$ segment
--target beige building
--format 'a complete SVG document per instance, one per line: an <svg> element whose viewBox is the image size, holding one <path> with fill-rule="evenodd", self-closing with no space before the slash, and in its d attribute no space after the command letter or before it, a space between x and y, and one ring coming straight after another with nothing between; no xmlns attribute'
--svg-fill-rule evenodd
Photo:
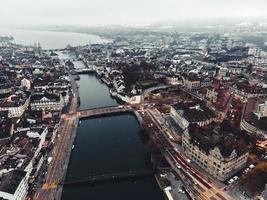
<svg viewBox="0 0 267 200"><path fill-rule="evenodd" d="M218 93L215 88L209 87L211 88L207 88L206 98L211 102L214 103L218 102L217 101Z"/></svg>
<svg viewBox="0 0 267 200"><path fill-rule="evenodd" d="M21 86L26 88L28 90L32 89L31 88L31 81L25 78L24 77L21 81Z"/></svg>
<svg viewBox="0 0 267 200"><path fill-rule="evenodd" d="M224 134L217 132L213 131L207 131L202 130L199 132L195 132L190 130L190 134L187 130L182 138L182 144L183 150L186 156L190 159L197 165L211 175L221 181L224 181L232 176L241 169L245 167L249 153L246 145L236 145L238 140L233 139L233 134L229 133L224 133Z"/></svg>

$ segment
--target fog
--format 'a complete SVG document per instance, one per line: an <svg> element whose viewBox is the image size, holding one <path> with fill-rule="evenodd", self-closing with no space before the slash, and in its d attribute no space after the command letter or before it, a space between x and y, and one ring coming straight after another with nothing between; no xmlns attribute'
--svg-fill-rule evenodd
<svg viewBox="0 0 267 200"><path fill-rule="evenodd" d="M151 24L157 22L172 20L176 21L189 20L199 20L213 18L224 18L231 19L233 18L266 17L267 0L179 0L0 0L0 5L1 9L0 16L0 24L31 25L83 25L87 26L104 25L140 25Z"/></svg>

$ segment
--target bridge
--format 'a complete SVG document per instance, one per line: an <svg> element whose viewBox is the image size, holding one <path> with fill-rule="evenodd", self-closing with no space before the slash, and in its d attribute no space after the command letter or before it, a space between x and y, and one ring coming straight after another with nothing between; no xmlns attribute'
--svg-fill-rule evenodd
<svg viewBox="0 0 267 200"><path fill-rule="evenodd" d="M47 52L56 51L62 51L71 50L67 48L62 48L60 49L43 49L43 52Z"/></svg>
<svg viewBox="0 0 267 200"><path fill-rule="evenodd" d="M84 74L95 73L96 71L97 70L93 67L89 68L85 68L75 69L75 72L79 74Z"/></svg>
<svg viewBox="0 0 267 200"><path fill-rule="evenodd" d="M68 62L68 61L72 62L76 61L80 61L82 59L76 58L68 58L64 59L60 58L60 61L63 62Z"/></svg>
<svg viewBox="0 0 267 200"><path fill-rule="evenodd" d="M104 183L117 182L131 180L136 180L141 179L152 176L155 174L155 171L151 170L137 171L129 170L131 171L125 172L111 173L98 175L94 175L76 180L72 180L63 182L62 184L65 186L73 186L85 184L93 184L91 185Z"/></svg>
<svg viewBox="0 0 267 200"><path fill-rule="evenodd" d="M93 117L97 117L97 116L113 114L118 113L128 112L132 111L132 108L130 106L124 105L117 105L119 106L114 106L102 107L93 109L89 109L85 110L77 111L77 114L76 114L79 118L80 119ZM69 114L72 115L73 113Z"/></svg>

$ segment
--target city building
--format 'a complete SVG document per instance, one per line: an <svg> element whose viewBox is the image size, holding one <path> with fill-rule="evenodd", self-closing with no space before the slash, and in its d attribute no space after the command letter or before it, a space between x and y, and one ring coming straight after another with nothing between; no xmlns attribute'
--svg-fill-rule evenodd
<svg viewBox="0 0 267 200"><path fill-rule="evenodd" d="M38 162L36 159L40 152L46 136L48 132L48 128L33 128L31 129L22 129L14 134L13 140L11 142L10 146L2 149L0 156L0 199L11 200L24 200L28 192L30 175L35 167L38 166L40 159Z"/></svg>
<svg viewBox="0 0 267 200"><path fill-rule="evenodd" d="M34 93L31 97L31 99L30 106L32 110L43 110L58 111L62 110L62 109L64 106L64 100L61 94L50 93L46 93L46 92L44 93Z"/></svg>
<svg viewBox="0 0 267 200"><path fill-rule="evenodd" d="M182 138L182 147L184 152L187 157L204 170L219 180L224 181L229 178L233 175L240 170L245 167L248 157L249 152L247 146L245 142L242 138L238 138L235 134L228 131L217 130L214 126L208 127L199 127L198 125L190 126L189 130L185 132Z"/></svg>
<svg viewBox="0 0 267 200"><path fill-rule="evenodd" d="M25 88L27 91L31 89L31 81L25 78L24 77L21 81L21 86Z"/></svg>
<svg viewBox="0 0 267 200"><path fill-rule="evenodd" d="M4 141L10 138L13 132L14 126L11 119L7 117L8 115L8 111L1 111L0 114L0 142L3 141Z"/></svg>
<svg viewBox="0 0 267 200"><path fill-rule="evenodd" d="M199 77L195 74L192 74L190 75L186 77L185 76L184 83L185 87L189 90L197 90L201 88L201 81Z"/></svg>
<svg viewBox="0 0 267 200"><path fill-rule="evenodd" d="M2 98L6 97L10 95L12 91L12 86L10 82L10 81L7 80L7 77L3 76L0 76L0 98Z"/></svg>
<svg viewBox="0 0 267 200"><path fill-rule="evenodd" d="M0 111L8 111L8 117L11 118L17 118L22 116L23 114L28 108L30 100L28 95L22 92L23 93L17 93L13 95L12 95L7 98L0 100Z"/></svg>
<svg viewBox="0 0 267 200"><path fill-rule="evenodd" d="M242 128L241 129L245 130L251 135L258 138L267 140L267 100L265 99L250 98L247 102L244 111L240 126Z"/></svg>
<svg viewBox="0 0 267 200"><path fill-rule="evenodd" d="M241 99L246 100L250 98L257 97L266 97L267 95L267 88L265 88L259 85L254 85L250 84L247 80L240 80L232 86L230 88L231 93L236 97Z"/></svg>
<svg viewBox="0 0 267 200"><path fill-rule="evenodd" d="M198 124L199 126L203 126L207 125L216 120L216 116L214 112L204 105L204 103L196 100L197 101L191 101L179 102L171 106L170 116L171 114L171 116L182 129L186 129L188 128L190 124Z"/></svg>

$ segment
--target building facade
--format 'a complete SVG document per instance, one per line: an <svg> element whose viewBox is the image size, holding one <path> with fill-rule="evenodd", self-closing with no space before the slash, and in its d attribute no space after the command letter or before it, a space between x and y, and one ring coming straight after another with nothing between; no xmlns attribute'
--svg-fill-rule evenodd
<svg viewBox="0 0 267 200"><path fill-rule="evenodd" d="M61 94L49 94L46 93L42 94L36 94L32 95L31 100L31 101L30 105L32 110L42 110L57 111L61 111L64 106L64 99Z"/></svg>
<svg viewBox="0 0 267 200"><path fill-rule="evenodd" d="M204 150L197 145L198 141L193 141L188 132L188 131L183 135L182 140L182 147L184 152L186 156L190 159L197 165L211 175L217 179L221 181L225 181L233 175L240 170L245 167L248 157L248 150L241 154L238 154L236 150L234 150L227 156L222 155L221 150L216 145L213 149L211 148L208 152Z"/></svg>

